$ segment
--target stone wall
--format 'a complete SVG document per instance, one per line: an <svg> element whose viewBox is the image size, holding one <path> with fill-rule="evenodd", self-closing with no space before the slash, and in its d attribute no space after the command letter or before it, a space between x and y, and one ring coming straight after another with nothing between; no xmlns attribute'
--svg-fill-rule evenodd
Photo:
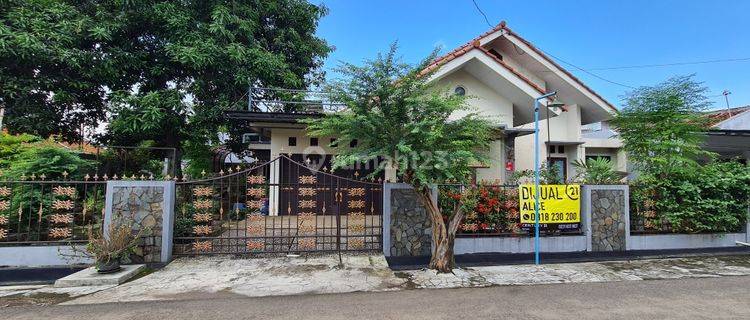
<svg viewBox="0 0 750 320"><path fill-rule="evenodd" d="M172 256L174 212L175 181L132 181L118 180L107 182L104 223L104 229L109 230L110 224L115 223L124 219L132 221L134 233L143 230L141 242L132 258L134 263L170 262Z"/></svg>
<svg viewBox="0 0 750 320"><path fill-rule="evenodd" d="M408 189L392 189L390 195L390 256L429 256L431 252L431 223L425 209L421 204L414 189L406 188Z"/></svg>
<svg viewBox="0 0 750 320"><path fill-rule="evenodd" d="M612 190L592 189L590 194L591 208L591 245L592 251L622 251L626 250L626 230L627 226L626 219L626 191L622 190Z"/></svg>

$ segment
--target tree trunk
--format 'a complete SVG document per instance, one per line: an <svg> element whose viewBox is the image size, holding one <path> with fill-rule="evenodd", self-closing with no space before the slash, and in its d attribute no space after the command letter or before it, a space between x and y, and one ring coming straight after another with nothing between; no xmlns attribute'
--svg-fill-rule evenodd
<svg viewBox="0 0 750 320"><path fill-rule="evenodd" d="M431 221L432 227L432 241L433 243L429 268L437 270L438 272L449 273L455 268L454 247L455 238L458 227L463 217L463 212L460 208L460 203L456 208L451 216L447 228L436 200L431 195L431 189L425 186L419 188L415 188L421 202L424 206Z"/></svg>

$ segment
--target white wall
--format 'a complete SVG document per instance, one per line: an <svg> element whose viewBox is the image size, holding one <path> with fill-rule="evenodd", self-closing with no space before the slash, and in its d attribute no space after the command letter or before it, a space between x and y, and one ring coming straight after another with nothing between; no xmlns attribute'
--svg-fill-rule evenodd
<svg viewBox="0 0 750 320"><path fill-rule="evenodd" d="M550 141L581 142L581 127L580 108L576 105L567 106L568 110L560 115L549 120ZM515 141L515 170L534 170L534 134L517 137ZM569 178L575 176L575 168L570 164L578 159L583 160L585 155L582 147L574 145L565 145L565 155L568 159L568 164L567 169ZM540 148L540 163L545 162L548 154L548 148L545 143L547 140L547 120L542 120L539 122L540 132L539 136ZM520 126L520 128L533 129L535 124L531 123L526 125Z"/></svg>
<svg viewBox="0 0 750 320"><path fill-rule="evenodd" d="M505 182L505 160L506 162L505 144L503 140L496 140L491 142L489 151L487 153L489 164L489 168L476 168L476 175L478 182L483 180L492 183L501 183Z"/></svg>
<svg viewBox="0 0 750 320"><path fill-rule="evenodd" d="M493 123L506 126L511 127L513 123L513 107L511 102L498 94L492 89L468 73L462 70L458 70L440 79L437 84L438 88L445 89L452 93L456 86L462 86L466 89L467 103L472 110L454 113L451 118L455 119L460 118L468 112L477 112L484 116L487 116Z"/></svg>
<svg viewBox="0 0 750 320"><path fill-rule="evenodd" d="M74 251L72 246L65 245L59 246L26 246L0 247L0 266L19 267L33 267L56 266L81 265L89 265L94 263L93 259L82 254L85 248L84 246L75 246L78 252Z"/></svg>

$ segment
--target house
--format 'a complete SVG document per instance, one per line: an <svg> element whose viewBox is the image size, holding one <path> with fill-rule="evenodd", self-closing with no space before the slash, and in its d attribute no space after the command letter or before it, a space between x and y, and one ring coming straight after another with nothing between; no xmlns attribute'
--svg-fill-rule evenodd
<svg viewBox="0 0 750 320"><path fill-rule="evenodd" d="M724 110L712 111L705 114L711 121L711 127L704 142L704 149L717 153L720 159L731 160L738 160L746 164L750 159L750 106L745 106Z"/></svg>
<svg viewBox="0 0 750 320"><path fill-rule="evenodd" d="M615 107L529 42L507 27L502 21L498 26L436 60L428 69L433 69L432 80L458 94L466 94L471 106L494 121L497 127L501 129L489 152L492 161L485 167L477 168L477 180L506 181L511 170L530 170L534 168L533 113L534 99L548 92L557 91L557 99L565 103L567 111L543 109L540 115L540 141L544 141L544 146L541 150L541 159L548 160L558 168L563 179L568 180L576 176L575 168L572 164L577 160L585 161L587 157L608 157L619 171L625 171L626 161L621 142L604 122L600 125L606 130L581 130L585 125L599 123L611 118L617 111ZM551 101L545 100L544 105Z"/></svg>
<svg viewBox="0 0 750 320"><path fill-rule="evenodd" d="M568 181L576 175L574 162L592 157L605 157L611 160L619 170L624 171L626 162L621 143L605 123L618 111L615 107L527 41L511 30L503 23L434 61L425 71L436 86L457 94L466 95L469 106L490 119L496 130L495 138L487 152L490 161L476 168L475 179L479 181L507 182L510 174L516 170L525 170L534 168L533 138L534 102L537 97L552 91L558 92L556 98L566 105L565 110L544 108L540 114L540 140L545 142L540 155L560 168L561 177ZM314 108L300 107L289 109L285 107L254 104L246 111L233 111L226 114L229 119L245 121L252 132L247 135L249 148L255 152L265 154L271 159L282 153L289 154L299 162L312 158L323 167L327 167L332 151L328 146L337 137L312 138L307 136L299 119L325 116L323 111L329 109L324 102ZM355 174L361 170L370 170L364 167L337 174ZM393 172L386 171L384 178L390 180L395 178ZM274 172L270 179L276 181L279 172ZM540 101L544 107L553 100Z"/></svg>

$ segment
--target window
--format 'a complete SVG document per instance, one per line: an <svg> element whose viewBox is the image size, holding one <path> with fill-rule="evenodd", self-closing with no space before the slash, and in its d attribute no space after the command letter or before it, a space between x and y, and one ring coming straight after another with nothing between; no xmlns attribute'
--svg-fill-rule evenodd
<svg viewBox="0 0 750 320"><path fill-rule="evenodd" d="M336 138L330 138L330 145L333 147L337 146L336 145Z"/></svg>
<svg viewBox="0 0 750 320"><path fill-rule="evenodd" d="M350 147L352 148L355 148L357 146L358 142L355 138L354 141L353 139L350 143Z"/></svg>
<svg viewBox="0 0 750 320"><path fill-rule="evenodd" d="M556 146L552 145L550 146L549 147L549 153L556 153Z"/></svg>
<svg viewBox="0 0 750 320"><path fill-rule="evenodd" d="M502 61L503 60L503 56L497 51L494 49L490 49L489 52L491 54L495 57Z"/></svg>
<svg viewBox="0 0 750 320"><path fill-rule="evenodd" d="M246 133L242 135L242 142L245 143L265 144L270 143L270 142L269 138L263 136L257 133Z"/></svg>
<svg viewBox="0 0 750 320"><path fill-rule="evenodd" d="M466 89L462 86L457 86L454 90L454 94L458 96L465 96L466 92Z"/></svg>
<svg viewBox="0 0 750 320"><path fill-rule="evenodd" d="M558 153L565 153L565 149L564 146L561 145L557 147L558 151Z"/></svg>
<svg viewBox="0 0 750 320"><path fill-rule="evenodd" d="M319 142L318 143L318 138L310 138L310 146L318 146Z"/></svg>
<svg viewBox="0 0 750 320"><path fill-rule="evenodd" d="M288 140L288 146L296 146L297 142L296 137L289 137Z"/></svg>
<svg viewBox="0 0 750 320"><path fill-rule="evenodd" d="M559 179L563 182L567 181L567 158L550 158L551 167L552 166L553 166L557 168L558 176Z"/></svg>

